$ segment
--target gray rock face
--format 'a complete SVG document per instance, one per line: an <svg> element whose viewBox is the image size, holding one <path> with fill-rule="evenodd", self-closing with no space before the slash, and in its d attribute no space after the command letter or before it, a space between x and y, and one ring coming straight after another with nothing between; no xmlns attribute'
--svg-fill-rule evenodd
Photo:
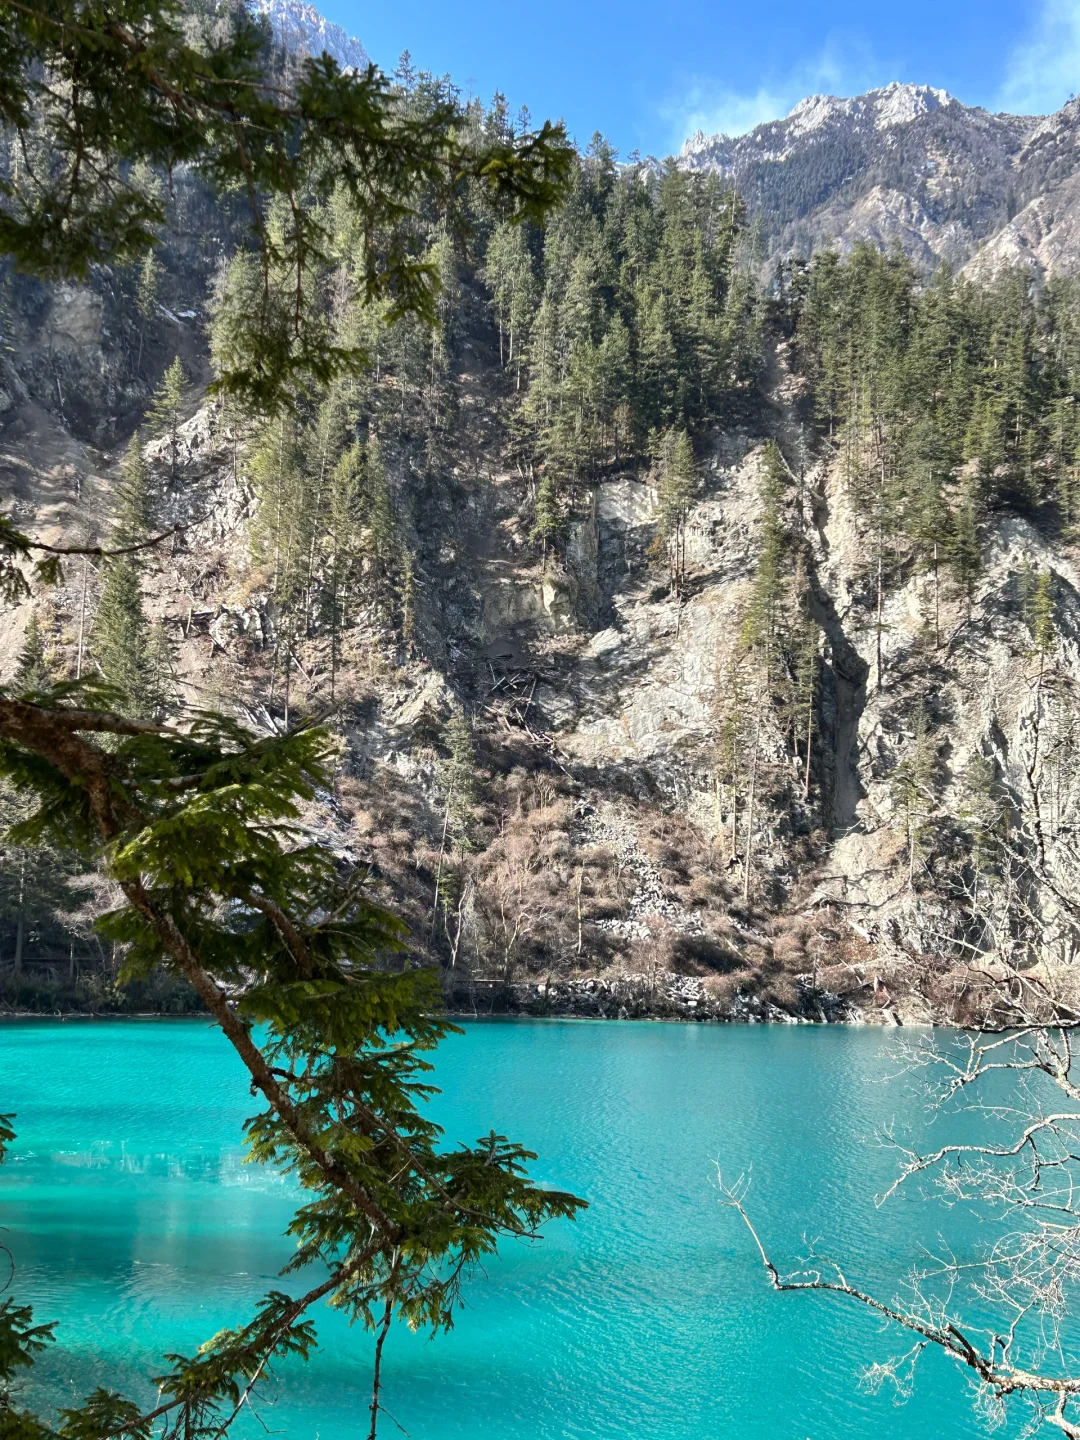
<svg viewBox="0 0 1080 1440"><path fill-rule="evenodd" d="M1036 279L1057 275L1072 275L1080 271L1080 176L1072 175L1046 194L1034 198L1015 218L989 239L964 268L964 273L977 281L985 281L1003 269L1019 266L1029 269Z"/></svg>
<svg viewBox="0 0 1080 1440"><path fill-rule="evenodd" d="M760 216L772 258L806 255L830 242L845 250L864 239L886 247L898 242L921 270L929 273L941 260L960 266L978 252L981 274L1011 263L1027 263L1041 275L1073 273L1080 264L1076 243L1075 187L1071 182L1080 161L1080 106L1073 100L1051 117L996 116L931 87L897 83L849 100L820 94L800 102L785 119L763 124L742 137L694 135L683 147L677 161L688 170L716 173L734 180L753 213Z"/></svg>
<svg viewBox="0 0 1080 1440"><path fill-rule="evenodd" d="M287 49L304 52L316 57L325 51L344 68L362 70L370 63L369 56L359 40L350 36L340 25L326 20L314 6L304 0L256 0L256 9L270 19L276 36Z"/></svg>

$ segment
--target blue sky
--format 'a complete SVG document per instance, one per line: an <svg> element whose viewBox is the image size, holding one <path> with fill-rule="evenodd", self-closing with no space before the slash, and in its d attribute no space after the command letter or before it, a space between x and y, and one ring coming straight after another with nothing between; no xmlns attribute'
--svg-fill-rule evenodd
<svg viewBox="0 0 1080 1440"><path fill-rule="evenodd" d="M670 154L696 127L738 133L784 113L808 93L855 94L895 79L942 86L966 103L1027 113L1051 112L1080 89L1080 0L729 0L548 0L541 5L512 0L358 0L316 0L319 9L360 38L376 63L389 70L406 47L419 67L451 75L461 88L488 97L500 87L515 109L524 102L536 117L562 117L581 143L600 128L624 156L636 148L645 153Z"/></svg>

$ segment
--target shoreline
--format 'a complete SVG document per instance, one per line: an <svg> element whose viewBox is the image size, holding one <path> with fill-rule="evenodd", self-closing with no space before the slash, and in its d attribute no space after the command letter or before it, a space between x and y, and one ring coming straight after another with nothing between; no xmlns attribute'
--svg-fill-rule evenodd
<svg viewBox="0 0 1080 1440"><path fill-rule="evenodd" d="M640 1020L682 1024L869 1025L898 1027L906 1023L898 1001L863 1004L812 984L809 976L798 978L781 1004L769 995L725 986L716 977L660 972L647 976L642 974L566 977L507 982L502 979L469 979L452 987L444 983L444 1012L450 1020L493 1018ZM44 993L20 995L7 1002L0 998L0 1018L102 1019L106 1018L179 1019L207 1015L201 1005L188 1005L188 997L174 992L157 1005L154 996L133 997L135 1004L123 1005L121 996Z"/></svg>

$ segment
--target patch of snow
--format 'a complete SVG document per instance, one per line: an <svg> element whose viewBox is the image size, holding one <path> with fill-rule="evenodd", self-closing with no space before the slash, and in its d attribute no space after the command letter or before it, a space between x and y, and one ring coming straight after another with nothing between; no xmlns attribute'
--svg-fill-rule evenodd
<svg viewBox="0 0 1080 1440"><path fill-rule="evenodd" d="M305 0L255 0L255 9L270 19L276 37L288 50L305 52L317 58L325 51L346 70L365 70L371 61L360 40L349 36L342 26L326 20L314 6Z"/></svg>
<svg viewBox="0 0 1080 1440"><path fill-rule="evenodd" d="M829 95L817 94L805 98L790 111L784 123L791 137L803 136L821 128L836 118L857 113L860 106L859 100L842 99Z"/></svg>
<svg viewBox="0 0 1080 1440"><path fill-rule="evenodd" d="M910 123L922 115L945 108L958 103L947 91L934 87L894 82L882 89L870 92L865 98L873 104L875 127L879 130Z"/></svg>
<svg viewBox="0 0 1080 1440"><path fill-rule="evenodd" d="M735 141L723 134L708 136L699 130L684 143L678 159L689 169L731 167L733 147L751 147L759 159L783 161L791 154L792 142L833 124L849 122L857 133L865 121L879 131L905 126L924 114L950 107L964 108L946 91L932 86L893 82L885 87L851 98L843 98L826 94L814 94L798 102L784 119L760 125L745 138Z"/></svg>

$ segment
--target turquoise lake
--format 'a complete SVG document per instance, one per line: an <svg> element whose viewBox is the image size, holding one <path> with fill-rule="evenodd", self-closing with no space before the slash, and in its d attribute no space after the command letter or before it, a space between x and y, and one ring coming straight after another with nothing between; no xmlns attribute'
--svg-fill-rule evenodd
<svg viewBox="0 0 1080 1440"><path fill-rule="evenodd" d="M890 1297L925 1243L940 1234L966 1259L987 1233L974 1219L914 1190L878 1209L873 1198L894 1174L895 1156L877 1142L882 1127L893 1120L926 1134L925 1101L904 1079L888 1080L895 1034L842 1028L677 1026L644 1023L480 1021L439 1052L435 1113L450 1141L472 1140L494 1127L540 1152L535 1176L575 1190L592 1202L579 1223L554 1226L540 1245L511 1245L469 1284L456 1329L432 1341L392 1330L385 1357L385 1405L412 1440L543 1440L553 1437L655 1437L659 1440L936 1440L985 1434L971 1409L964 1377L936 1354L922 1362L914 1394L905 1404L859 1389L859 1366L908 1348L843 1299L771 1293L743 1228L717 1201L715 1161L730 1175L753 1165L750 1208L780 1267L794 1263L807 1236L846 1261L847 1273ZM162 1352L193 1348L271 1287L291 1248L282 1235L293 1204L290 1184L241 1160L240 1122L254 1108L241 1067L223 1038L201 1021L11 1022L0 1026L0 1110L17 1112L18 1139L0 1175L0 1221L17 1269L12 1293L33 1302L38 1320L59 1320L58 1342L37 1366L23 1399L44 1406L68 1403L104 1381L149 1401ZM323 1348L310 1366L286 1366L261 1409L269 1431L298 1440L343 1440L366 1435L371 1339L324 1310L319 1317ZM380 1436L401 1434L384 1417Z"/></svg>

